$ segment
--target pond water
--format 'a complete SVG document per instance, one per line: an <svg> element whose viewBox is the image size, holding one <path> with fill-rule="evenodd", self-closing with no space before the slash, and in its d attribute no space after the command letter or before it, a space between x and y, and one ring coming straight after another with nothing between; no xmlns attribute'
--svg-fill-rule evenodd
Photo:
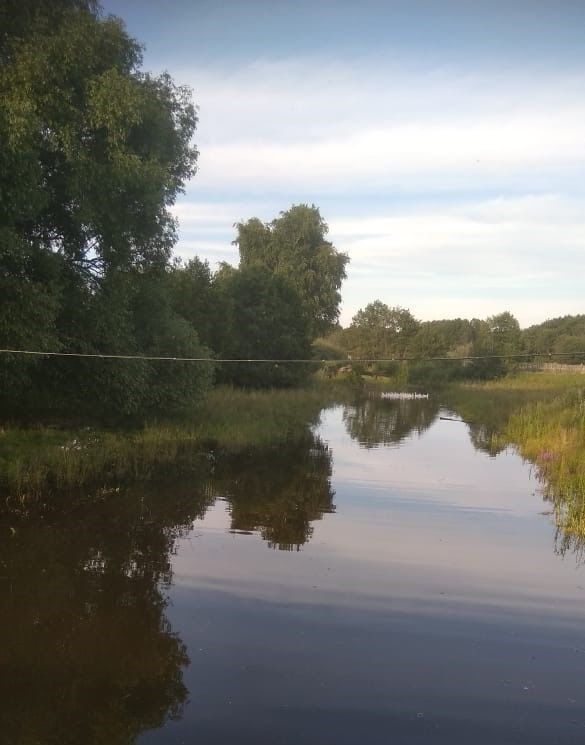
<svg viewBox="0 0 585 745"><path fill-rule="evenodd" d="M47 520L15 531L3 525L1 554L0 655L1 735L6 743L103 743L153 745L248 743L338 745L404 743L560 744L585 742L585 569L556 533L554 521L529 468L511 449L493 455L483 428L443 418L456 416L432 400L370 400L323 410L320 424L290 446L202 457L190 473L163 475L138 491L127 490L63 522Z"/></svg>

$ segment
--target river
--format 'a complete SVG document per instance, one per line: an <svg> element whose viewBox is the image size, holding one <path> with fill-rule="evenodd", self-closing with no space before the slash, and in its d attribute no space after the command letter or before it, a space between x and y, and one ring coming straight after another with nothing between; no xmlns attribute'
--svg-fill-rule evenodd
<svg viewBox="0 0 585 745"><path fill-rule="evenodd" d="M433 400L367 400L323 410L320 423L291 445L231 454L212 453L188 475L160 477L139 493L128 489L62 522L54 519L2 533L0 602L2 734L11 745L55 744L176 745L182 743L299 745L466 744L575 744L585 742L585 575L580 556L564 543L530 468L511 448L494 453L479 427L472 428Z"/></svg>

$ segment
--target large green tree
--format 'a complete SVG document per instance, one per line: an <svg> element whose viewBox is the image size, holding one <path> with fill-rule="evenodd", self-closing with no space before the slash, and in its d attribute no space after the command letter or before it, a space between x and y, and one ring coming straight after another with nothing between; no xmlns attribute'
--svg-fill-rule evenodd
<svg viewBox="0 0 585 745"><path fill-rule="evenodd" d="M475 319L471 320L472 334L472 345L471 354L480 359L475 359L467 369L470 374L483 378L492 378L500 376L511 370L515 364L513 355L521 353L523 348L522 337L518 321L510 312L506 311L490 317L482 321Z"/></svg>
<svg viewBox="0 0 585 745"><path fill-rule="evenodd" d="M390 356L400 358L404 357L411 341L417 332L419 325L409 310L398 306L390 307L378 299L357 312L353 318L350 329L350 338L355 346L353 351L361 356L380 357L386 358Z"/></svg>
<svg viewBox="0 0 585 745"><path fill-rule="evenodd" d="M112 268L167 260L175 238L175 224L167 209L194 170L197 152L190 142L197 121L188 90L177 88L167 74L155 78L141 71L141 47L127 35L120 19L100 17L97 12L77 7L83 3L28 3L15 12L14 27L30 5L37 8L27 27L4 41L6 59L0 70L0 130L2 141L0 179L2 225L28 244L59 252L87 273L100 274Z"/></svg>
<svg viewBox="0 0 585 745"><path fill-rule="evenodd" d="M259 264L236 269L225 264L215 277L219 313L222 320L217 350L222 358L237 359L263 359L276 361L257 363L231 363L220 366L218 374L223 381L252 387L289 386L300 382L307 373L307 366L296 361L286 364L286 360L303 360L311 357L310 343L307 326L299 298L292 287L282 277L273 274L265 267Z"/></svg>
<svg viewBox="0 0 585 745"><path fill-rule="evenodd" d="M169 284L172 307L178 314L192 325L202 342L209 347L216 348L222 320L218 311L217 305L218 301L212 273L208 263L196 257L186 263L176 262L169 273Z"/></svg>
<svg viewBox="0 0 585 745"><path fill-rule="evenodd" d="M298 204L293 206L266 225L256 218L237 224L237 236L234 242L239 248L241 267L247 267L257 264L263 265L271 272L286 280L296 291L301 301L303 314L307 322L310 335L314 338L331 330L339 316L340 290L349 258L346 254L339 252L326 238L329 229L315 205Z"/></svg>
<svg viewBox="0 0 585 745"><path fill-rule="evenodd" d="M168 209L195 170L197 151L192 142L197 117L188 89L177 87L168 75L153 76L141 70L141 46L128 36L120 19L102 16L97 3L87 0L3 2L0 29L0 292L0 346L71 352L157 354L163 347L170 355L203 354L193 330L187 330L167 302L159 302L160 289L166 282L168 263L176 236L176 223ZM40 392L46 401L76 404L92 397L104 408L133 412L156 404L160 410L177 406L164 377L137 363L113 362L106 367L79 361L32 361L14 357L0 359L0 374L6 399L16 403L15 391L37 406ZM202 390L209 375L188 375L190 383L183 399L190 402L196 389ZM154 292L152 303L137 302L148 286ZM32 398L19 383L25 376L38 397Z"/></svg>
<svg viewBox="0 0 585 745"><path fill-rule="evenodd" d="M560 353L567 356L557 359L561 362L578 363L585 363L585 315L576 315L550 319L540 324L532 326L522 331L522 336L526 351L542 354L547 353Z"/></svg>

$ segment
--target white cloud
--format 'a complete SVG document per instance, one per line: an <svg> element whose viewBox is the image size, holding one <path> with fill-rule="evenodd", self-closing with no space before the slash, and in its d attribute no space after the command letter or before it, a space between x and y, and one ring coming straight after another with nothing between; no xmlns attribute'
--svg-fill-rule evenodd
<svg viewBox="0 0 585 745"><path fill-rule="evenodd" d="M579 120L557 117L496 118L472 124L422 124L384 129L372 129L336 138L282 144L237 142L208 146L201 158L201 181L211 188L270 190L285 192L290 189L336 193L365 189L371 191L383 188L410 191L429 187L436 191L466 188L494 188L550 179L558 183L564 169L572 171L577 164L585 166L585 141L582 136L585 113L585 106Z"/></svg>
<svg viewBox="0 0 585 745"><path fill-rule="evenodd" d="M484 317L508 307L525 325L555 315L584 311L579 277L585 275L585 203L582 180L585 164L585 71L429 68L401 59L382 64L366 58L345 63L315 58L277 62L262 60L229 73L210 70L174 75L192 84L201 107L197 141L201 152L199 173L175 213L181 221L180 254L200 253L213 263L219 259L237 262L233 223L254 216L268 221L292 202L311 201L322 205L333 243L352 257L345 288L342 321L347 322L359 307L378 297L392 304L405 305L421 318L455 315Z"/></svg>
<svg viewBox="0 0 585 745"><path fill-rule="evenodd" d="M541 70L485 70L425 69L406 61L375 66L375 61L364 59L350 65L313 58L279 62L261 61L229 73L185 71L183 76L193 84L200 107L199 145L201 150L199 180L202 189L269 193L299 190L333 193L388 188L397 190L473 188L519 188L528 181L548 189L552 180L581 179L576 170L585 164L585 143L582 134L585 117L585 75L582 71L557 73Z"/></svg>
<svg viewBox="0 0 585 745"><path fill-rule="evenodd" d="M381 213L362 216L343 214L329 218L330 237L336 247L348 253L351 259L343 294L342 322L348 323L357 310L376 298L408 307L421 318L433 318L451 315L484 317L509 308L525 326L550 316L584 311L580 279L585 273L585 200L567 199L557 195L529 195L525 197L409 206L403 210L394 205ZM199 254L213 263L222 260L237 264L237 250L233 247L232 208L241 205L226 206L225 210L206 203L183 203L178 214L188 228L178 247L181 257ZM197 225L199 216L204 216L205 226ZM265 213L270 208L260 204Z"/></svg>
<svg viewBox="0 0 585 745"><path fill-rule="evenodd" d="M366 128L373 122L385 127L424 121L443 121L454 118L464 124L485 116L513 116L529 112L580 111L585 81L583 70L556 72L545 69L501 69L495 64L488 69L423 66L408 59L383 60L365 57L345 62L316 56L282 60L260 60L227 72L214 70L178 70L175 77L192 85L200 110L200 132L208 143L233 140L273 141L280 142L351 133Z"/></svg>

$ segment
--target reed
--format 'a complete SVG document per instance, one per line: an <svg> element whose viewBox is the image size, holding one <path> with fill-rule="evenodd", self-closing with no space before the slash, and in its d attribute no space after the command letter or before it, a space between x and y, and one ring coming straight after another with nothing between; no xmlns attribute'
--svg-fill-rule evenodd
<svg viewBox="0 0 585 745"><path fill-rule="evenodd" d="M478 383L462 383L451 386L444 392L443 399L459 416L471 425L481 425L486 433L484 440L489 446L489 451L494 455L508 445L513 445L523 458L534 464L536 475L543 487L544 496L551 501L562 547L571 543L585 547L585 380L581 374L560 373L526 372L496 380Z"/></svg>
<svg viewBox="0 0 585 745"><path fill-rule="evenodd" d="M326 386L315 385L306 389L247 391L223 387L214 390L189 419L178 422L152 422L139 429L122 430L5 427L0 430L0 509L23 512L34 507L47 507L56 494L68 494L77 499L84 499L88 488L94 491L110 484L148 479L155 473L166 467L175 469L188 467L212 449L235 451L253 445L277 444L302 436L307 427L318 423L320 410L339 399L339 390Z"/></svg>
<svg viewBox="0 0 585 745"><path fill-rule="evenodd" d="M585 388L580 388L568 392L549 401L542 401L525 406L511 416L505 430L505 437L516 445L521 455L536 466L538 479L543 483L546 496L553 502L557 524L562 532L585 539Z"/></svg>

